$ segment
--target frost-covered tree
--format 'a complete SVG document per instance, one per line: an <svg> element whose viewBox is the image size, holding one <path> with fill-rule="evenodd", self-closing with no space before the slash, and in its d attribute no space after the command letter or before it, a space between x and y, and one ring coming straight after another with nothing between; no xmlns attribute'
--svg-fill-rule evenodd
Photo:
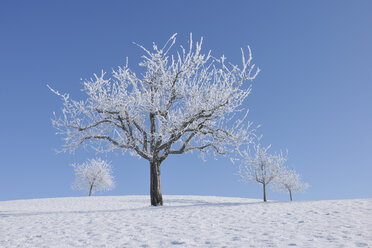
<svg viewBox="0 0 372 248"><path fill-rule="evenodd" d="M301 192L308 188L310 186L306 183L302 183L300 177L300 175L293 169L288 170L284 168L282 168L277 176L274 181L273 188L276 191L289 191L290 201L292 201L292 192Z"/></svg>
<svg viewBox="0 0 372 248"><path fill-rule="evenodd" d="M81 164L73 164L74 169L75 173L75 181L73 184L73 189L82 190L89 190L89 197L95 191L110 190L114 187L114 183L112 174L111 165L107 162L103 160L98 158L99 159L91 159Z"/></svg>
<svg viewBox="0 0 372 248"><path fill-rule="evenodd" d="M52 89L53 92L62 97L64 106L61 117L54 117L53 124L64 137L63 151L72 151L81 145L89 144L95 149L102 152L117 149L146 159L150 166L150 186L151 204L155 206L163 204L160 180L160 165L170 155L198 151L203 158L206 153L217 154L228 154L242 144L249 142L251 135L250 122L244 121L246 114L234 115L240 111L245 111L242 106L243 102L251 92L251 82L260 71L253 66L250 47L246 58L242 48L242 67L226 62L224 55L219 59L214 58L210 52L202 54L202 39L194 45L191 34L187 49L182 45L178 51L172 52L177 37L174 35L160 48L154 43L151 51L139 45L143 52L142 60L136 73L126 65L113 70L111 77L107 78L104 72L89 80L83 82L83 90L87 95L87 99L79 101L71 100L68 94L62 94Z"/></svg>
<svg viewBox="0 0 372 248"><path fill-rule="evenodd" d="M268 151L270 147L262 147L259 143L254 146L254 153L252 156L248 150L241 152L243 158L239 170L238 175L242 178L243 182L248 183L253 181L262 184L263 190L263 199L265 203L267 200L267 185L275 179L278 175L283 165L286 160L286 156L281 153L275 154L269 154Z"/></svg>

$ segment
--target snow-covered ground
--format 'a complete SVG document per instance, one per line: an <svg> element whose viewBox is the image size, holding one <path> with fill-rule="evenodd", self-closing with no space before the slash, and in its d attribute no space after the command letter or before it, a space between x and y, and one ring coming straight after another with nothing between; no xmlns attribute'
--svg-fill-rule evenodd
<svg viewBox="0 0 372 248"><path fill-rule="evenodd" d="M0 247L286 247L290 246L307 247L372 247L372 199L293 202L274 202L264 203L259 200L236 198L201 196L164 196L165 207L150 207L148 196L118 196L116 197L91 197L24 200L0 202Z"/></svg>

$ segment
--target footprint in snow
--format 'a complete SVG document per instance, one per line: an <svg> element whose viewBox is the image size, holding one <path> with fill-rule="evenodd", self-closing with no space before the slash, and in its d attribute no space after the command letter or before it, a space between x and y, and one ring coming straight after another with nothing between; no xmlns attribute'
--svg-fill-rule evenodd
<svg viewBox="0 0 372 248"><path fill-rule="evenodd" d="M355 246L360 247L366 247L369 245L366 243L359 242L355 244L357 245Z"/></svg>
<svg viewBox="0 0 372 248"><path fill-rule="evenodd" d="M178 245L185 244L185 242L177 241L172 241L171 244L174 245Z"/></svg>

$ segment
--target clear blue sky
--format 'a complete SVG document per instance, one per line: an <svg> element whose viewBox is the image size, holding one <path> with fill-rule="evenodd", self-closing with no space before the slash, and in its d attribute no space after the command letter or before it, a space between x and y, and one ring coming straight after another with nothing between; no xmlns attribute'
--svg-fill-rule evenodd
<svg viewBox="0 0 372 248"><path fill-rule="evenodd" d="M216 56L224 54L235 63L240 63L240 47L251 45L255 61L262 70L246 103L250 109L249 119L262 126L259 131L264 135L264 142L272 145L272 150L289 149L289 165L295 167L311 186L306 193L293 196L298 200L310 200L372 197L372 1L140 1L10 1L0 0L0 131L0 200L49 197L79 196L87 193L72 191L73 171L69 164L82 162L95 155L80 149L74 154L56 154L53 150L62 146L61 137L56 135L50 120L53 111L59 111L62 102L46 88L47 83L62 92L69 92L73 98L81 98L81 78L88 78L102 69L109 71L114 67L124 64L127 55L132 66L138 62L141 52L132 42L137 42L149 47L153 41L163 43L175 32L179 33L178 41L186 41L191 31L196 39L203 35L205 51L211 49ZM162 194L216 195L261 198L261 188L257 185L240 183L236 174L236 167L223 158L217 160L209 159L204 163L194 155L179 155L166 160L162 165ZM149 169L146 161L122 155L118 152L101 156L112 161L117 184L116 190L98 195L149 194ZM287 200L287 194L269 192L268 199Z"/></svg>

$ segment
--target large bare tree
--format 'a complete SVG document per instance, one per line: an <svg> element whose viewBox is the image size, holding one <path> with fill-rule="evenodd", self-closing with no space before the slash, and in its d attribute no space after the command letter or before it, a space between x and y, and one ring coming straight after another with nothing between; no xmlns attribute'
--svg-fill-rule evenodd
<svg viewBox="0 0 372 248"><path fill-rule="evenodd" d="M64 137L63 151L72 151L81 145L89 144L98 151L109 151L120 148L123 152L129 151L131 155L137 155L149 161L150 167L150 186L151 204L155 206L163 204L160 180L160 165L169 155L197 151L203 156L208 153L215 154L228 154L250 140L252 132L250 127L251 123L245 120L247 110L242 104L251 91L251 82L260 71L251 64L252 58L251 51L248 46L247 57L242 49L242 66L227 63L224 55L219 59L214 58L210 51L204 55L201 51L203 38L194 45L191 34L187 49L181 45L177 52L173 49L177 35L173 35L161 48L154 43L151 51L139 45L144 52L137 73L130 69L127 61L126 65L112 71L112 77L107 78L104 72L83 83L87 99L80 101L71 100L68 94L60 94L57 90L50 89L63 99L62 115L58 117L54 115L53 124Z"/></svg>

